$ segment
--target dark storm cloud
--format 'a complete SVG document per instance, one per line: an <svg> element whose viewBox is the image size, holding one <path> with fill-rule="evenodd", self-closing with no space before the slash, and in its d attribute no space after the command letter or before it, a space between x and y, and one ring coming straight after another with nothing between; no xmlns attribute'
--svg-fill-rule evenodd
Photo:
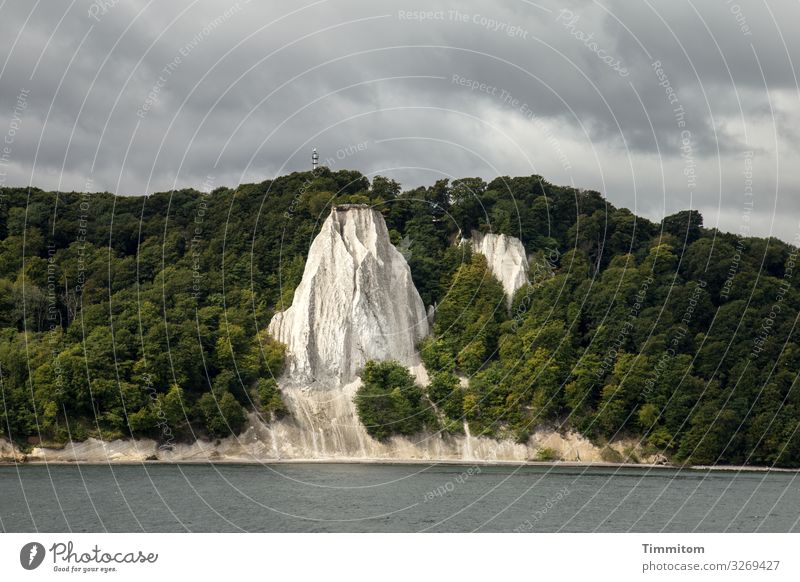
<svg viewBox="0 0 800 582"><path fill-rule="evenodd" d="M798 145L797 41L787 28L800 14L797 4L769 5L756 2L524 2L382 2L317 1L299 5L274 2L124 2L80 0L72 4L11 0L2 5L0 56L7 59L0 85L6 127L11 121L20 90L30 92L7 166L6 184L32 184L47 188L113 190L127 195L202 184L233 185L307 167L310 149L316 146L333 167L393 175L409 187L449 176L541 173L552 181L602 190L614 204L628 206L653 217L690 206L703 210L708 224L735 231L742 214L743 154L752 150L758 233L793 238L800 212ZM695 185L686 174L691 165Z"/></svg>

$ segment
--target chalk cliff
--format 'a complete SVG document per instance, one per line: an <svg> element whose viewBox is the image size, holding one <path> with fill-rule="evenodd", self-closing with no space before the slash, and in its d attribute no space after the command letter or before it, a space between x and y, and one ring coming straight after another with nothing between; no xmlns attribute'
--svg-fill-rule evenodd
<svg viewBox="0 0 800 582"><path fill-rule="evenodd" d="M334 208L311 245L302 280L295 292L292 305L285 311L275 315L269 325L270 334L287 346L287 381L293 384L324 383L345 384L355 379L358 371L370 359L395 359L410 367L420 364L415 345L429 332L427 313L413 282L409 267L403 256L391 243L386 225L380 213L364 205L341 205Z"/></svg>
<svg viewBox="0 0 800 582"><path fill-rule="evenodd" d="M266 424L256 420L240 440L247 441L263 455L279 458L484 459L527 460L533 455L529 445L472 437L466 424L464 436L421 434L379 442L370 437L358 418L353 399L360 384L358 373L368 359L396 360L409 367L422 386L429 381L417 351L417 342L428 334L433 313L427 313L415 287L405 258L391 243L387 228L379 212L363 205L335 206L311 246L301 282L297 288L290 308L274 316L268 329L272 335L287 346L287 368L278 384L291 415L283 420ZM474 249L486 255L493 272L499 277L510 297L526 280L528 263L520 240L502 235L473 234Z"/></svg>
<svg viewBox="0 0 800 582"><path fill-rule="evenodd" d="M514 237L503 234L483 234L473 230L471 240L474 251L485 256L489 267L494 276L501 282L505 292L510 307L515 292L527 283L529 265L525 249L521 241Z"/></svg>

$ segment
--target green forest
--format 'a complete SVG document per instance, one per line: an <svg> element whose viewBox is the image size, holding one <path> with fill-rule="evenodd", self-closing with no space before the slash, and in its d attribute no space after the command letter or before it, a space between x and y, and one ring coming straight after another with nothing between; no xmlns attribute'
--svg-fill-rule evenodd
<svg viewBox="0 0 800 582"><path fill-rule="evenodd" d="M369 362L355 403L366 428L379 440L424 429L461 433L466 421L472 434L526 440L537 426L576 431L600 445L631 435L676 463L800 466L800 390L796 389L800 350L795 333L800 297L795 285L797 248L776 239L745 237L705 227L698 211L682 211L655 223L613 206L598 192L554 185L539 176L459 179L407 190L391 179L320 168L259 183L204 192L188 189L133 197L104 193L48 192L33 188L0 189L0 434L26 448L38 444L61 446L70 440L148 437L165 443L222 437L245 429L250 410L269 422L288 414L276 382L284 366L284 348L265 332L272 314L289 306L311 242L334 203L369 203L384 215L393 243L404 252L425 305L437 305L433 334L418 346L431 378L428 386L417 386L406 370L392 362ZM501 284L490 275L485 259L457 242L473 229L519 237L532 257L528 285L518 291L509 310Z"/></svg>

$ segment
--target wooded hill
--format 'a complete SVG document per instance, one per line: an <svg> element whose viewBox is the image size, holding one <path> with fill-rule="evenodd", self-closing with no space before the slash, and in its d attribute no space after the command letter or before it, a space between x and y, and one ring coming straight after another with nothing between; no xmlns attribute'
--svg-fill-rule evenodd
<svg viewBox="0 0 800 582"><path fill-rule="evenodd" d="M283 347L265 334L272 313L289 305L311 242L333 203L370 203L383 213L394 243L406 257L425 305L438 304L434 335L420 345L432 384L403 391L377 418L429 409L419 422L397 423L397 431L417 431L422 425L457 433L467 419L472 433L525 440L536 426L578 430L598 443L631 435L680 462L800 465L800 390L796 386L800 355L795 329L800 298L795 285L797 248L775 239L746 238L705 228L697 211L684 211L654 223L612 206L597 192L554 186L539 176L445 181L404 192L393 180L324 168L208 193L188 189L137 197L4 188L0 202L0 360L1 380L0 433L19 443L61 443L93 436L108 439L143 435L165 441L227 435L244 427L246 409L258 411L267 422L286 413L275 382L283 367ZM509 313L501 285L488 274L485 260L457 242L473 229L517 236L533 256L528 286L519 290ZM381 377L406 382L395 370L370 367L370 389L381 392ZM458 376L470 378L463 388Z"/></svg>

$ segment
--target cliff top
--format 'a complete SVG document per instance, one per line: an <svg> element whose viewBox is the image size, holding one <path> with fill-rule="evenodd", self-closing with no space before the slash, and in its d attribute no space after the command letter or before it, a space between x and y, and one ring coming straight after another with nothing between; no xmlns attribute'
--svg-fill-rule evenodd
<svg viewBox="0 0 800 582"><path fill-rule="evenodd" d="M347 203L345 204L339 204L334 206L332 210L335 211L345 211L353 209L370 209L371 207L370 205L361 203Z"/></svg>

